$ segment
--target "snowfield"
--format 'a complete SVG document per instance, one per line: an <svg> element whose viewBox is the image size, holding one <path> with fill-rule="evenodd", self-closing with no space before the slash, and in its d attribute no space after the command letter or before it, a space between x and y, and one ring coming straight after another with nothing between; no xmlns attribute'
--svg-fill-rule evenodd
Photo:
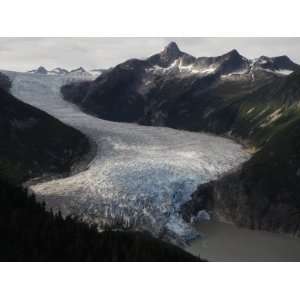
<svg viewBox="0 0 300 300"><path fill-rule="evenodd" d="M197 233L181 217L179 211L180 205L189 199L191 194L199 184L212 180L221 174L239 165L250 157L238 144L230 140L201 133L194 133L166 128L142 126L134 124L112 122L99 119L81 112L76 106L63 100L60 93L60 87L71 79L63 76L52 76L23 73L5 72L13 79L12 94L21 100L46 112L67 124L81 131L97 144L97 153L86 170L66 178L54 180L31 186L39 200L45 201L48 206L55 210L60 210L64 215L71 214L79 216L85 220L97 224L110 223L116 219L123 223L134 228L145 229L157 236L170 238L177 241L185 241L195 237Z"/></svg>

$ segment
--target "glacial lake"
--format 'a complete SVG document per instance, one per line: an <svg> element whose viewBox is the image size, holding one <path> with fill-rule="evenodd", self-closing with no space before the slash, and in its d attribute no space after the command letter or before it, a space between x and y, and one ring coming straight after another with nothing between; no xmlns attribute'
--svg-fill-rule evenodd
<svg viewBox="0 0 300 300"><path fill-rule="evenodd" d="M260 231L236 227L235 225L212 221L208 221L197 226L197 228L204 237L200 239L194 240L186 250L192 253L210 261L300 261L300 239L291 237L283 234Z"/></svg>

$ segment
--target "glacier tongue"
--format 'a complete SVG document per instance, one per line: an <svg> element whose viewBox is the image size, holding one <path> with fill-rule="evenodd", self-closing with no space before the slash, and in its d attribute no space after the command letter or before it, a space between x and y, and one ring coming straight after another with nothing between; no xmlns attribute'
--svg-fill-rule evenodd
<svg viewBox="0 0 300 300"><path fill-rule="evenodd" d="M13 80L12 93L21 100L38 108L81 131L97 144L97 153L86 170L66 178L54 180L32 186L38 198L55 210L61 210L63 214L74 214L89 222L101 224L119 220L127 226L147 230L160 237L163 233L184 240L194 237L195 233L188 224L183 221L178 211L181 204L189 199L191 194L196 188L198 184L206 182L240 164L248 158L248 154L244 152L241 146L227 139L201 133L195 133L158 127L149 127L132 124L111 122L96 118L82 112L74 105L63 100L60 93L60 87L66 82L64 76L40 76L35 74L6 72Z"/></svg>

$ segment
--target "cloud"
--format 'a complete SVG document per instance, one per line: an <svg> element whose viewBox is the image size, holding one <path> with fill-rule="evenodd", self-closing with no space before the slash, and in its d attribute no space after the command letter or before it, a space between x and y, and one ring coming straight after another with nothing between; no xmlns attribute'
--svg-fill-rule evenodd
<svg viewBox="0 0 300 300"><path fill-rule="evenodd" d="M172 40L176 41L182 50L196 56L211 56L220 55L233 49L237 49L242 55L251 58L257 57L261 55L274 56L286 54L294 61L300 63L300 38L195 38L128 38L108 38L0 38L0 68L3 69L25 71L36 67L42 65L50 69L58 66L71 69L82 66L88 69L97 68L108 68L131 58L145 58L161 50L166 44Z"/></svg>

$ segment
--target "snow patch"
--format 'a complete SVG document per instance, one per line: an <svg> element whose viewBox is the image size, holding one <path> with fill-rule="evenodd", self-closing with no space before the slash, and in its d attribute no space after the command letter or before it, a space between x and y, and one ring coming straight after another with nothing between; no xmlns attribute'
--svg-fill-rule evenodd
<svg viewBox="0 0 300 300"><path fill-rule="evenodd" d="M274 122L281 117L283 108L280 108L276 110L267 117L267 121L260 125L260 127L264 128L265 127L269 126L270 125Z"/></svg>
<svg viewBox="0 0 300 300"><path fill-rule="evenodd" d="M156 65L152 67L147 69L148 72L161 73L166 73L174 70L180 72L178 73L187 74L200 74L205 75L213 73L216 71L217 67L213 65L203 68L205 67L200 67L193 64L184 65L182 61L182 59L176 59L172 64L167 67L163 67Z"/></svg>
<svg viewBox="0 0 300 300"><path fill-rule="evenodd" d="M247 111L247 114L250 114L256 109L254 108L255 107L251 108Z"/></svg>
<svg viewBox="0 0 300 300"><path fill-rule="evenodd" d="M284 75L286 76L291 74L292 73L294 72L291 70L283 69L273 70L266 68L260 68L263 70L268 72L277 74Z"/></svg>
<svg viewBox="0 0 300 300"><path fill-rule="evenodd" d="M279 74L288 75L289 75L294 72L291 70L280 69L275 71L275 72Z"/></svg>

